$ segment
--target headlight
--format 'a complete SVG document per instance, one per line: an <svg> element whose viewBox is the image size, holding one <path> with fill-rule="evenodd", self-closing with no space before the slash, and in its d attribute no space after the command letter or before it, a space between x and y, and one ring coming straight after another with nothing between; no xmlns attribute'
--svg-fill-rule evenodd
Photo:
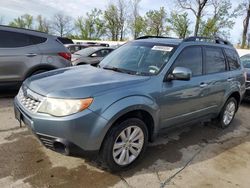
<svg viewBox="0 0 250 188"><path fill-rule="evenodd" d="M37 112L49 114L55 116L67 116L84 110L90 106L93 101L93 98L79 99L74 100L73 98L72 100L62 99L46 98L42 103Z"/></svg>

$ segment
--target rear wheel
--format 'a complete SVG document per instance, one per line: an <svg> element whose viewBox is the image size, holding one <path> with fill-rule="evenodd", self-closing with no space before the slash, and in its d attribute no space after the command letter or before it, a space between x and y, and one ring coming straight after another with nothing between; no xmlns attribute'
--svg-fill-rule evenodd
<svg viewBox="0 0 250 188"><path fill-rule="evenodd" d="M148 133L147 128L144 122L137 118L129 118L118 124L113 127L108 134L103 144L101 151L101 159L104 165L112 171L118 171L126 169L137 162L142 156L146 148L148 140Z"/></svg>
<svg viewBox="0 0 250 188"><path fill-rule="evenodd" d="M237 101L232 97L233 98L229 98L227 102L225 104L217 120L218 125L222 128L226 128L229 127L229 126L232 122L236 113L238 105Z"/></svg>

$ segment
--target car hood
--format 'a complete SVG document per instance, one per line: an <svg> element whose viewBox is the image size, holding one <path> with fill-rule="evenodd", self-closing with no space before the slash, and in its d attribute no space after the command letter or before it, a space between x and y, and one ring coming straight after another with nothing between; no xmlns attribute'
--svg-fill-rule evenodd
<svg viewBox="0 0 250 188"><path fill-rule="evenodd" d="M80 98L93 97L99 94L98 93L113 89L116 89L123 86L136 84L147 80L151 77L147 76L139 76L122 73L115 72L110 70L105 70L101 68L96 68L89 65L82 66L74 67L69 68L61 69L48 72L33 76L27 79L24 84L30 89L35 92L41 95L49 97L58 98Z"/></svg>

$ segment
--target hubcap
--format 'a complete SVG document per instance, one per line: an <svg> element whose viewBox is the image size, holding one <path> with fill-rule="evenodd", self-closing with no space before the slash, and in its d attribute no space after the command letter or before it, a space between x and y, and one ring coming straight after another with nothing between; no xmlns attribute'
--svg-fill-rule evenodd
<svg viewBox="0 0 250 188"><path fill-rule="evenodd" d="M114 160L117 164L122 166L127 165L133 162L139 155L142 149L144 142L144 134L141 128L137 126L130 126L128 127L122 131L116 139L113 148L113 158Z"/></svg>
<svg viewBox="0 0 250 188"><path fill-rule="evenodd" d="M236 106L234 102L230 102L226 107L223 117L223 122L225 125L229 125L231 122L234 116L236 110Z"/></svg>

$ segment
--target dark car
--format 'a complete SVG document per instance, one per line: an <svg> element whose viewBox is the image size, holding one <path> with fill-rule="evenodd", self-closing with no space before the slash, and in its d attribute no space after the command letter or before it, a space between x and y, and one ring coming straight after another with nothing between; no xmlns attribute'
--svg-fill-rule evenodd
<svg viewBox="0 0 250 188"><path fill-rule="evenodd" d="M239 57L233 46L224 40L193 37L184 40L176 39L152 37L144 38L127 43L114 51L102 60L98 67L84 65L77 68L68 68L52 71L34 76L26 80L15 99L15 114L17 119L25 123L46 147L64 154L71 154L75 148L88 152L97 152L103 165L114 171L126 169L143 157L148 143L153 141L164 130L196 122L214 120L222 129L230 126L238 109L245 91L245 84L244 69L240 62Z"/></svg>
<svg viewBox="0 0 250 188"><path fill-rule="evenodd" d="M71 42L67 40L67 39L47 34L42 32L5 26L0 26L0 86L13 86L16 88L21 85L22 81L28 77L32 75L51 70L59 68L63 68L71 66L71 53L64 46L62 42Z"/></svg>
<svg viewBox="0 0 250 188"><path fill-rule="evenodd" d="M72 65L76 66L77 65L90 64L95 66L99 64L102 59L114 50L114 48L108 47L89 47L82 50L78 51L73 54L72 55Z"/></svg>
<svg viewBox="0 0 250 188"><path fill-rule="evenodd" d="M250 54L246 54L246 55L240 57L240 59L245 69L246 73L246 92L245 97L246 99L250 99Z"/></svg>

